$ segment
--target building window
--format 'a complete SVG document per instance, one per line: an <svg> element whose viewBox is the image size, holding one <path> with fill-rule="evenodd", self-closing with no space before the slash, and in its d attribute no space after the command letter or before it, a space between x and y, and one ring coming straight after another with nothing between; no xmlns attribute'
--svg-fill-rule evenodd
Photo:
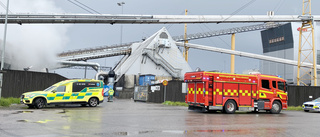
<svg viewBox="0 0 320 137"><path fill-rule="evenodd" d="M168 35L164 32L163 31L160 35L160 38L164 39L168 39Z"/></svg>
<svg viewBox="0 0 320 137"><path fill-rule="evenodd" d="M285 40L283 35L282 37L280 37L274 38L269 40L269 44L274 44L272 43L280 42Z"/></svg>

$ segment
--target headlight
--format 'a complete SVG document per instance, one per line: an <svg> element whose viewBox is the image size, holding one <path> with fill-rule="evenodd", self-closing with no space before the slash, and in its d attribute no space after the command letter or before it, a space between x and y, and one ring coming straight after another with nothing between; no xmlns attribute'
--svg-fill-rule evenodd
<svg viewBox="0 0 320 137"><path fill-rule="evenodd" d="M29 94L25 95L25 98L32 98L36 95L34 94Z"/></svg>

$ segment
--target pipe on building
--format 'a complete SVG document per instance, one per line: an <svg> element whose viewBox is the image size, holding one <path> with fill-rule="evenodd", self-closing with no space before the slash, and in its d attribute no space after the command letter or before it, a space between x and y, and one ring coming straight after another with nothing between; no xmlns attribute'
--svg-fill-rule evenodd
<svg viewBox="0 0 320 137"><path fill-rule="evenodd" d="M73 61L58 61L58 63L62 65L77 66L89 66L91 67L98 72L100 72L100 64L91 62L87 62Z"/></svg>

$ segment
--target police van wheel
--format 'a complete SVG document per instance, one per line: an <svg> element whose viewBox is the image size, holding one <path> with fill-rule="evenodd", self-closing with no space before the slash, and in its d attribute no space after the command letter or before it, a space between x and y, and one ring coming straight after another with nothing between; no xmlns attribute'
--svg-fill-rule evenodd
<svg viewBox="0 0 320 137"><path fill-rule="evenodd" d="M91 98L89 101L89 106L92 107L96 107L98 104L98 99L96 98Z"/></svg>
<svg viewBox="0 0 320 137"><path fill-rule="evenodd" d="M228 114L232 114L235 113L236 109L236 107L237 107L235 102L233 100L229 100L225 103L224 108L224 112Z"/></svg>
<svg viewBox="0 0 320 137"><path fill-rule="evenodd" d="M270 111L271 114L279 114L281 110L281 106L280 102L276 101L274 101L272 105L272 109Z"/></svg>
<svg viewBox="0 0 320 137"><path fill-rule="evenodd" d="M45 105L45 100L42 98L37 98L34 103L34 107L38 109L40 109L44 107Z"/></svg>

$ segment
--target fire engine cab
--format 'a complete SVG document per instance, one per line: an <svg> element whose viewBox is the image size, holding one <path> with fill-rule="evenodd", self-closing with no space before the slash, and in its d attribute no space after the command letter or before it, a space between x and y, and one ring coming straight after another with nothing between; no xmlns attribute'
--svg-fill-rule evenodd
<svg viewBox="0 0 320 137"><path fill-rule="evenodd" d="M200 108L203 111L221 111L230 114L235 113L236 110L243 111L256 111L263 110L270 111L270 113L275 114L280 113L281 109L287 109L287 102L286 81L283 79L276 76L269 75L255 74L243 75L245 74L233 74L214 72L189 72L185 74L185 81L187 84L187 94L185 100L191 110Z"/></svg>

